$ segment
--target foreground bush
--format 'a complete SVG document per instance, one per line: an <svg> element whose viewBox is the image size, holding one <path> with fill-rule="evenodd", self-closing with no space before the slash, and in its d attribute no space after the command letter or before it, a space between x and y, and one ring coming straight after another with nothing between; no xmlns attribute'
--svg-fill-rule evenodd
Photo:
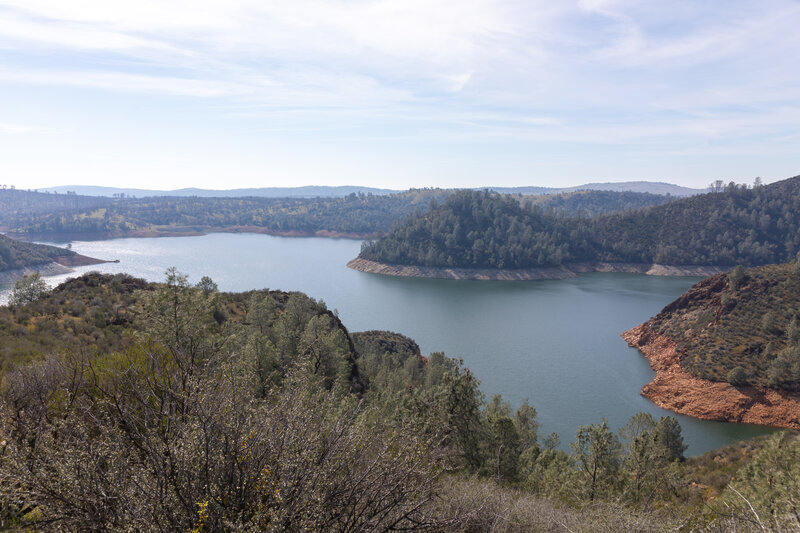
<svg viewBox="0 0 800 533"><path fill-rule="evenodd" d="M0 466L0 486L7 519L55 530L145 530L338 531L418 529L444 525L430 515L439 468L432 453L437 436L420 432L406 421L381 421L351 397L315 387L297 372L282 389L259 400L251 391L256 390L233 358L215 362L181 376L179 363L159 351L138 350L105 364L78 359L50 359L9 377L2 405L4 415L0 430L6 439Z"/></svg>

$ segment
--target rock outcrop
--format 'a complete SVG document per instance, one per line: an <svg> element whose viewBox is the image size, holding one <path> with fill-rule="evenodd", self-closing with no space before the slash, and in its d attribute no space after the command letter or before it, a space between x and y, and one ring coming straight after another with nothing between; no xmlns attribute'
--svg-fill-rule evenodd
<svg viewBox="0 0 800 533"><path fill-rule="evenodd" d="M667 337L653 330L648 322L622 333L629 345L638 349L649 361L656 374L653 380L642 388L641 393L660 407L701 419L764 425L785 428L800 429L800 393L796 393L763 387L736 387L727 383L704 380L688 373L680 366L680 353L676 344Z"/></svg>

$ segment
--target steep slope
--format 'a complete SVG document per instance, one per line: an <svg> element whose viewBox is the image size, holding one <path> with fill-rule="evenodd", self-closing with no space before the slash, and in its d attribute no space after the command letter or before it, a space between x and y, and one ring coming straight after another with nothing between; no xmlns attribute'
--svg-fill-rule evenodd
<svg viewBox="0 0 800 533"><path fill-rule="evenodd" d="M656 373L655 379L643 389L643 394L661 406L700 418L747 422L785 427L800 428L800 291L800 260L789 264L763 266L746 270L738 268L728 274L717 275L700 282L649 321L624 333L623 337L647 357Z"/></svg>

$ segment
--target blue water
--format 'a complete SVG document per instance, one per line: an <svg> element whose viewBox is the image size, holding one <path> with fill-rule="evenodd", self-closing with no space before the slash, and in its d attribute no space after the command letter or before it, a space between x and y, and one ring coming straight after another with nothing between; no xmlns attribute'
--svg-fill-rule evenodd
<svg viewBox="0 0 800 533"><path fill-rule="evenodd" d="M345 239L289 238L250 234L214 234L198 237L130 239L72 243L72 249L85 255L121 262L80 268L76 271L126 272L153 281L163 280L165 270L173 265L196 281L205 274L215 279L221 290L234 291L262 288L302 291L336 309L349 330L387 329L415 338L425 354L436 350L461 359L481 381L481 389L488 397L499 392L515 406L526 397L538 411L542 434L558 433L564 445L573 440L577 427L607 418L611 427L621 427L635 412L646 411L657 417L669 414L678 417L691 455L769 431L756 426L701 421L662 410L638 394L653 375L646 360L619 337L621 332L647 320L701 278L592 273L565 280L522 282L484 282L398 278L355 272L344 265L359 253L360 242ZM58 283L70 276L47 278L50 283Z"/></svg>

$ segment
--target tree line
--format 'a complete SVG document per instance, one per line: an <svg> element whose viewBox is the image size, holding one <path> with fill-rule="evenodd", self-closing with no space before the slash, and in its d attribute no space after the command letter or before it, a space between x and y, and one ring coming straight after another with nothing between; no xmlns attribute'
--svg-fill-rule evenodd
<svg viewBox="0 0 800 533"><path fill-rule="evenodd" d="M34 203L35 209L27 206L8 211L0 217L0 222L21 235L70 235L81 234L99 236L109 235L118 236L141 230L184 228L199 231L213 229L242 229L254 228L281 233L314 234L317 230L362 235L375 235L389 228L391 222L418 208L425 209L432 198L442 199L449 193L439 189L416 189L392 195L352 194L343 197L325 198L275 198L253 197L216 198L194 197L163 197L100 199L88 204L63 202L59 204L51 201L54 195L38 194L41 204Z"/></svg>
<svg viewBox="0 0 800 533"><path fill-rule="evenodd" d="M377 236L389 230L393 222L413 213L417 216L445 199L454 191L439 189L413 189L406 192L387 195L355 194L331 198L279 198L245 197L223 198L188 197L108 198L73 195L56 195L19 191L0 191L0 223L20 235L50 235L121 236L149 230L261 230L278 233L309 235L321 231L364 236ZM673 200L669 196L627 192L581 191L547 196L514 196L518 201L537 205L549 212L584 217L663 203Z"/></svg>

